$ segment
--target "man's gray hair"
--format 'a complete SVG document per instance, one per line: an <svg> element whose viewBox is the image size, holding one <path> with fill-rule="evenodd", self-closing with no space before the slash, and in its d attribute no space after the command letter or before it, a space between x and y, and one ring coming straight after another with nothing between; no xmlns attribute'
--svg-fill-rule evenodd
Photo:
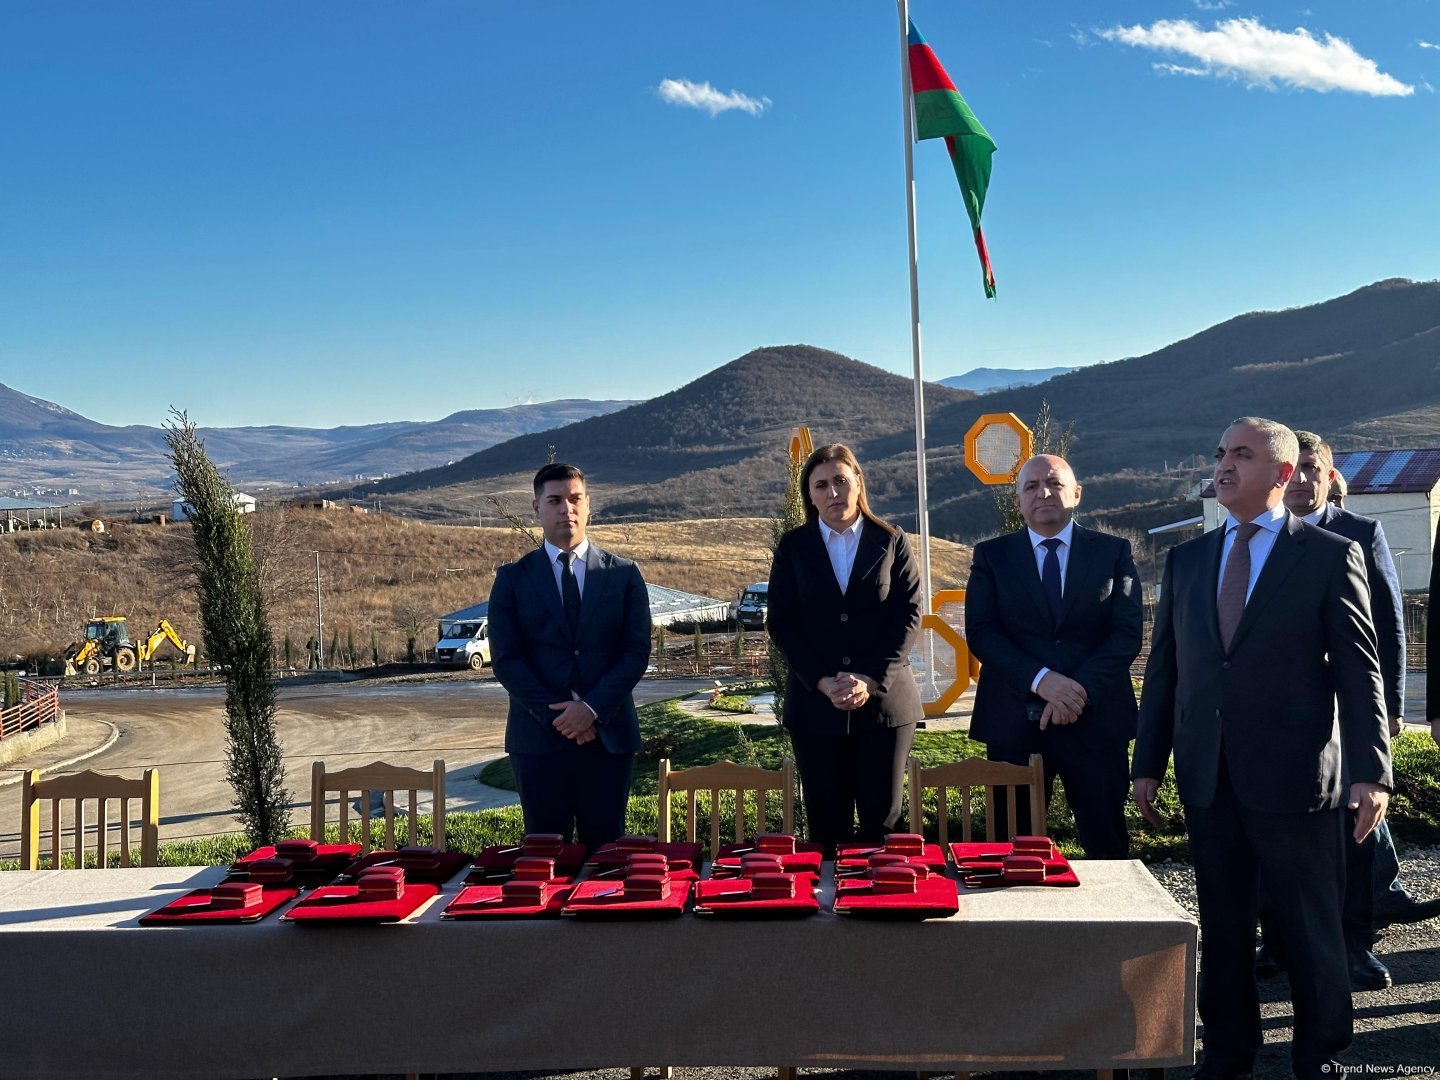
<svg viewBox="0 0 1440 1080"><path fill-rule="evenodd" d="M1259 417L1247 416L1234 419L1230 426L1248 426L1260 432L1264 437L1270 459L1277 463L1288 463L1293 466L1298 463L1299 451L1299 444L1296 434L1288 427L1276 421Z"/></svg>

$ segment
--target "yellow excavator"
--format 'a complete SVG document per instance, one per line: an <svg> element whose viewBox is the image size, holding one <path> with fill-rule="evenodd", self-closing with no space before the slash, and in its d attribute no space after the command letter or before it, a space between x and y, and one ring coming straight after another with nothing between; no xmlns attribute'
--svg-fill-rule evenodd
<svg viewBox="0 0 1440 1080"><path fill-rule="evenodd" d="M98 675L103 669L112 667L119 672L133 671L139 662L151 662L157 649L168 641L183 655L187 664L195 663L196 648L181 638L167 619L162 618L154 631L142 640L132 641L128 635L125 616L110 616L91 620L87 623L84 641L70 645L65 654L66 675L74 675L82 671L88 675Z"/></svg>

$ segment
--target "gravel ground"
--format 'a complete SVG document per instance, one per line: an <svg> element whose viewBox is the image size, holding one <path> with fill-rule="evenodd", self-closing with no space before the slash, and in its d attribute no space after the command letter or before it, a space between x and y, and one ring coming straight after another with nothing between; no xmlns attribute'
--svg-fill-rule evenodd
<svg viewBox="0 0 1440 1080"><path fill-rule="evenodd" d="M1374 951L1390 969L1395 984L1388 990L1355 993L1355 1042L1343 1059L1354 1079L1425 1075L1440 1072L1440 932L1440 918L1423 923L1396 927L1386 931ZM1256 1080L1284 1080L1290 1076L1289 1046L1292 1011L1284 977L1261 984L1262 1012L1266 1044L1254 1068ZM1401 858L1401 878L1413 895L1423 900L1440 894L1440 848L1410 849ZM587 1070L456 1074L448 1080L630 1080L629 1068ZM1160 864L1150 868L1156 877L1193 916L1196 912L1193 870L1185 864ZM762 1080L776 1076L774 1068L675 1068L675 1080ZM806 1069L801 1076L825 1076L841 1080L915 1080L916 1072ZM1095 1074L1072 1071L1042 1073L975 1073L971 1076L1003 1076L1008 1080L1031 1080L1042 1076L1054 1080L1086 1080ZM1165 1070L1166 1080L1190 1076L1191 1068ZM649 1077L659 1077L659 1070L651 1068Z"/></svg>

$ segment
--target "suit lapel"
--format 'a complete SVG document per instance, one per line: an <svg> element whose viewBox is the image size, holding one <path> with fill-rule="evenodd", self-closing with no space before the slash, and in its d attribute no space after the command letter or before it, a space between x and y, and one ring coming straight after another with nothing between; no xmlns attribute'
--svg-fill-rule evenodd
<svg viewBox="0 0 1440 1080"><path fill-rule="evenodd" d="M889 534L879 527L867 522L861 529L856 554L849 578L849 586L854 586L857 581L874 578L888 550Z"/></svg>
<svg viewBox="0 0 1440 1080"><path fill-rule="evenodd" d="M1047 625L1053 625L1053 620L1048 603L1045 598L1036 562L1034 550L1030 543L1028 530L1023 528L1017 532L1010 534L1009 542L1000 547L1000 552L1007 563L1010 576L1019 582L1023 592L1029 597L1038 614L1044 619Z"/></svg>
<svg viewBox="0 0 1440 1080"><path fill-rule="evenodd" d="M827 546L817 521L809 521L802 527L801 536L802 545L809 550L809 554L802 560L801 565L812 568L821 581L826 582L836 600L844 598L834 573Z"/></svg>
<svg viewBox="0 0 1440 1080"><path fill-rule="evenodd" d="M604 597L610 586L612 578L607 555L591 543L587 550L585 562L585 581L582 596L580 617L576 632L577 639L584 634L594 612L604 604Z"/></svg>
<svg viewBox="0 0 1440 1080"><path fill-rule="evenodd" d="M1071 548L1065 574L1060 616L1056 626L1063 624L1070 613L1076 596L1081 594L1093 596L1096 591L1084 588L1094 575L1095 569L1092 544L1093 534L1077 525L1071 531Z"/></svg>
<svg viewBox="0 0 1440 1080"><path fill-rule="evenodd" d="M542 546L528 557L530 564L529 569L533 587L541 598L541 602L562 626L567 625L563 604L546 549Z"/></svg>
<svg viewBox="0 0 1440 1080"><path fill-rule="evenodd" d="M1304 524L1301 519L1287 514L1248 600L1231 644L1232 651L1242 640L1266 608L1273 602L1273 598L1285 580L1300 560L1304 549Z"/></svg>
<svg viewBox="0 0 1440 1080"><path fill-rule="evenodd" d="M1205 628L1217 652L1224 653L1218 622L1218 600L1220 560L1223 552L1227 526L1223 524L1209 535L1211 541L1198 553L1202 561L1201 571L1196 581L1201 594L1196 603L1199 609L1205 613Z"/></svg>

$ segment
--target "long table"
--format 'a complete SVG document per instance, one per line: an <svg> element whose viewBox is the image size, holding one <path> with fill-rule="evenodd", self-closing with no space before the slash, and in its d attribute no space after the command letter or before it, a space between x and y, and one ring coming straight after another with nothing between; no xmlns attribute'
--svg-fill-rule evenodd
<svg viewBox="0 0 1440 1080"><path fill-rule="evenodd" d="M459 1072L642 1064L947 1069L1110 1069L1185 1065L1193 1061L1197 927L1138 862L1078 862L1082 887L962 891L958 916L916 923L862 921L829 913L829 875L822 886L823 913L797 921L707 921L690 915L668 922L440 921L454 885L408 922L396 925L310 928L269 919L253 925L145 928L137 918L182 893L220 880L219 867L0 873L0 951L12 990L0 1015L0 1075L63 1078L247 1077L389 1072Z"/></svg>

